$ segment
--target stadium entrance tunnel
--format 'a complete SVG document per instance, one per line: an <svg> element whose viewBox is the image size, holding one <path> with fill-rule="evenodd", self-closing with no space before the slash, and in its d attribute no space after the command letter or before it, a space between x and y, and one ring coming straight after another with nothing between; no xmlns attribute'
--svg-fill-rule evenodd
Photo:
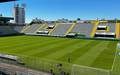
<svg viewBox="0 0 120 75"><path fill-rule="evenodd" d="M98 33L96 32L94 36L95 37L96 37L100 38L98 37L103 38L101 37L106 38L116 38L116 34L114 33L105 33L107 32L102 33Z"/></svg>
<svg viewBox="0 0 120 75"><path fill-rule="evenodd" d="M47 29L52 29L56 26L54 25L50 25L50 27L49 25Z"/></svg>
<svg viewBox="0 0 120 75"><path fill-rule="evenodd" d="M98 25L97 30L105 30L103 31L107 30L107 26L99 26Z"/></svg>
<svg viewBox="0 0 120 75"><path fill-rule="evenodd" d="M97 28L97 30L104 30L104 31L108 29L106 28Z"/></svg>
<svg viewBox="0 0 120 75"><path fill-rule="evenodd" d="M66 36L66 37L71 38L77 37L77 33L68 33Z"/></svg>

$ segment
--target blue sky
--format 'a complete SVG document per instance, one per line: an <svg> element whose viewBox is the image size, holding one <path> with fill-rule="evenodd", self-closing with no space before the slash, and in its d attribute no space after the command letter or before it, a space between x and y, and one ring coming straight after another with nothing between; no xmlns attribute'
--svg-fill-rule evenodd
<svg viewBox="0 0 120 75"><path fill-rule="evenodd" d="M120 0L20 0L16 3L26 3L26 21L29 22L34 18L38 17L39 18L47 20L55 20L61 18L75 19L79 17L82 19L90 19L103 18L110 19L119 18L120 20ZM5 16L12 16L12 13L14 2L9 2L11 3L1 3L0 6L0 13L1 13Z"/></svg>

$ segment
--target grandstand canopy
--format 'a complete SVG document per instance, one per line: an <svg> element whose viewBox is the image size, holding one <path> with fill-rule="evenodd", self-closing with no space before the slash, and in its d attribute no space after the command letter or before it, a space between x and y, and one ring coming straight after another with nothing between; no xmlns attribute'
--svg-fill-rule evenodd
<svg viewBox="0 0 120 75"><path fill-rule="evenodd" d="M14 18L12 17L4 17L0 16L0 24L1 22L6 23L10 21L10 20L14 20Z"/></svg>
<svg viewBox="0 0 120 75"><path fill-rule="evenodd" d="M15 1L17 0L0 0L0 3L4 2Z"/></svg>

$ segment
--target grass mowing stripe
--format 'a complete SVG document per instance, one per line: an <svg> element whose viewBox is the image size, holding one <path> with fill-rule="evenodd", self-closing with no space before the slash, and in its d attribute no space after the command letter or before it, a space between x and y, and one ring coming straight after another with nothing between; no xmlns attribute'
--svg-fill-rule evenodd
<svg viewBox="0 0 120 75"><path fill-rule="evenodd" d="M111 69L112 64L114 59L114 55L116 47L116 43L118 43L114 41L114 42L109 41L109 44L108 44L106 49L100 54L92 64L91 66L93 67L100 68L109 69L107 70Z"/></svg>
<svg viewBox="0 0 120 75"><path fill-rule="evenodd" d="M6 36L4 37L0 37L0 41L11 39L22 38L27 36Z"/></svg>
<svg viewBox="0 0 120 75"><path fill-rule="evenodd" d="M65 52L62 53L61 51L61 54L65 54L62 56L58 56L60 57L56 60L69 61L67 60L68 58L71 54L72 53L79 49L87 44L91 42L92 41L85 41L81 42L81 41L76 45L77 44L73 45L73 47L70 46L69 51L68 49L66 54L63 53Z"/></svg>
<svg viewBox="0 0 120 75"><path fill-rule="evenodd" d="M10 52L15 54L19 53L17 54L22 53L20 54L29 53L31 51L33 52L31 52L32 54L35 50L36 49L37 49L42 46L43 47L47 46L49 44L56 43L54 42L60 41L62 40L50 40L46 42L42 42L44 43L40 42L43 43L41 44L40 45L38 40L37 42L33 44L34 43L27 45L26 45L22 47L18 47L11 51ZM43 41L45 41L44 39Z"/></svg>
<svg viewBox="0 0 120 75"><path fill-rule="evenodd" d="M17 38L11 39L10 38L5 40L0 40L1 44L0 42L0 46L8 45L9 43L9 42L13 43L22 42L17 40L26 40L26 41L31 39L23 39L22 37L22 39L15 37ZM7 40L7 41L6 42L6 40Z"/></svg>
<svg viewBox="0 0 120 75"><path fill-rule="evenodd" d="M8 53L17 54L17 53L20 54L20 52L22 53L22 52L26 52L26 49L30 49L30 50L27 50L30 51L31 49L29 47L33 48L31 46L35 45L35 44L31 44L26 46L25 44L24 46L21 47L22 46L15 48L14 47L12 48L13 50L9 49L7 51L5 51L7 49L1 50ZM49 43L49 41L55 41L56 40L57 42L58 38L52 38L50 39L48 37L39 37L38 38L36 37L36 39L37 41L42 40L45 41L46 43ZM63 38L62 39L59 39L59 42L63 40L68 40L68 39L63 39ZM35 41L33 38L31 41ZM38 42L36 42L36 44L40 44ZM32 50L32 52L31 53L35 51ZM45 41L47 39L48 41ZM42 46L45 44L42 43L43 45ZM28 41L29 44L29 41ZM33 37L33 36L32 36ZM35 37L35 36L34 37ZM44 40L45 39L45 40ZM22 40L21 40L22 41ZM41 43L41 42L40 43ZM51 44L51 43L50 43ZM37 48L37 47L36 48Z"/></svg>
<svg viewBox="0 0 120 75"><path fill-rule="evenodd" d="M64 49L59 50L56 52L54 52L44 57L45 58L52 59L56 60L66 55L67 55L72 52L76 49L80 48L79 45L88 43L89 42L91 41L80 40L78 41L74 44L69 45L69 46ZM55 56L56 56L56 57L55 58Z"/></svg>
<svg viewBox="0 0 120 75"><path fill-rule="evenodd" d="M110 43L105 50L108 50L106 51L101 52L103 49L102 47L102 50L100 46L105 47L102 45L106 45L106 43L100 45L100 42L105 42L101 40L85 40L75 39L59 38L49 37L31 36L15 36L13 37L8 37L0 38L0 39L2 43L0 43L0 48L2 49L1 47L6 47L3 45L7 45L10 47L6 48L2 48L4 49L0 51L0 52L4 52L3 51L9 54L12 54L17 55L22 57L23 56L27 56L31 58L32 56L33 58L36 57L40 59L36 60L41 62L41 59L44 59L49 60L54 62L55 61L63 63L66 69L68 69L68 65L65 65L64 63L69 64L67 61L68 55L70 55L72 56L71 60L72 58L71 66L76 60L77 64L81 65L81 62L85 62L85 64L89 64L92 63L92 67L94 63L94 66L97 65L98 68L101 68L101 66L108 68L108 66L104 66L105 64L109 64L109 62L105 60L104 61L102 60L103 63L102 64L100 60L100 62L101 65L98 64L100 63L95 63L96 60L97 59L101 58L100 56L104 56L102 58L105 59L109 58L110 62L112 58L114 58L114 51L112 53L111 50L115 43L115 41L107 41L110 42ZM27 61L26 57L24 61L28 62L27 64L34 68L35 64L38 69L40 64L39 63L34 61L34 59L32 60ZM28 63L32 61L36 63L37 64ZM86 60L89 58L91 58L91 59L92 60ZM79 58L82 58L82 60L80 59L79 61ZM93 56L94 54L96 56L94 57ZM95 60L93 63L93 61L95 58ZM10 50L5 50L8 49ZM101 51L96 51L99 50ZM70 65L69 68L70 70ZM69 51L70 49L70 53ZM91 56L89 56L90 54ZM11 41L8 41L9 40ZM46 40L48 41L45 41ZM44 42L41 42L42 41ZM55 41L57 42L54 42ZM100 52L100 55L99 54Z"/></svg>
<svg viewBox="0 0 120 75"><path fill-rule="evenodd" d="M22 43L8 45L8 47L2 47L1 46L0 51L7 51L8 53L13 51L14 53L15 50L20 51L16 48L21 48L21 49L25 47L27 47L27 44L29 46L34 44L37 43L41 42L41 43L45 41L46 40L35 40L37 41L33 40L35 41L28 41L30 42L24 41L20 42ZM49 39L46 39L47 42Z"/></svg>
<svg viewBox="0 0 120 75"><path fill-rule="evenodd" d="M86 65L84 66L89 66L95 61L93 60L97 60L96 59L100 54L103 50L104 52L104 50L108 44L109 42L104 41L102 42L101 42L95 46L93 47L87 52L75 61L74 62L75 64ZM98 47L102 47L100 48L98 50ZM88 63L88 61L89 61L89 62Z"/></svg>
<svg viewBox="0 0 120 75"><path fill-rule="evenodd" d="M12 37L9 37L5 38L7 37L3 37L1 38L0 36L0 41L1 43L0 44L2 44L10 42L13 43L11 42L15 42L19 40L30 40L34 38L29 39L31 38L30 37L24 36L16 36ZM7 41L7 42L4 41L8 40Z"/></svg>
<svg viewBox="0 0 120 75"><path fill-rule="evenodd" d="M3 44L3 45L0 49L6 49L13 48L20 47L23 46L21 47L26 46L29 44L32 44L41 42L42 44L42 42L50 40L48 39L44 40L44 41L42 40L37 40L31 41L30 39L28 40L21 40L23 41L17 40L16 42L12 42L12 44L6 43L8 44Z"/></svg>
<svg viewBox="0 0 120 75"><path fill-rule="evenodd" d="M71 44L76 43L77 39L76 41L74 40L69 40L71 41L66 41L58 43L57 45L51 48L48 47L47 49L42 51L43 52L38 52L38 53L34 55L41 57L42 57L57 51L60 49L62 49L67 48L65 46L66 44L70 45Z"/></svg>
<svg viewBox="0 0 120 75"><path fill-rule="evenodd" d="M30 55L34 53L35 54L39 52L43 52L46 48L47 49L49 48L47 47L52 48L56 45L57 42L61 42L61 44L63 40L64 43L65 39L63 39L61 40L51 40L51 42L45 42L41 44L37 45L40 47L34 47L36 48L31 47L31 49L26 52L25 53L25 54ZM21 53L24 54L24 52ZM35 46L36 46L36 45L35 44Z"/></svg>
<svg viewBox="0 0 120 75"><path fill-rule="evenodd" d="M92 41L88 43L82 47L77 49L71 53L69 53L70 57L71 57L71 61L72 63L81 56L85 54L83 53L85 53L92 47L90 46L94 46L98 44L100 42L94 41ZM63 57L62 57L59 59L57 60L66 61L68 58L67 59L68 55L67 55Z"/></svg>
<svg viewBox="0 0 120 75"><path fill-rule="evenodd" d="M8 40L7 42L5 39L4 42L0 43L0 46L2 46L2 47L7 47L15 44L19 44L19 43L25 43L25 42L28 42L31 41L31 39L35 41L42 40L44 39L46 41L46 40L50 40L45 38L45 39L44 38L41 39L41 37L39 37L38 38L36 37L36 38L35 37L32 37L30 38L30 37L20 37L20 38L17 38L17 37L13 39L9 38L10 39L10 41ZM11 42L9 43L9 42ZM10 43L11 43L11 44Z"/></svg>

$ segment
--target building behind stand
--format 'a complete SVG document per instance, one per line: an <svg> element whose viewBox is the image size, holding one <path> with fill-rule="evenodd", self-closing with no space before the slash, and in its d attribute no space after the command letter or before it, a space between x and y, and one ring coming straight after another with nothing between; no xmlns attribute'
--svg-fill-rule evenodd
<svg viewBox="0 0 120 75"><path fill-rule="evenodd" d="M18 4L14 6L14 12L13 10L14 18L14 23L22 25L23 24L25 24L25 5L23 3L20 7L19 4Z"/></svg>

